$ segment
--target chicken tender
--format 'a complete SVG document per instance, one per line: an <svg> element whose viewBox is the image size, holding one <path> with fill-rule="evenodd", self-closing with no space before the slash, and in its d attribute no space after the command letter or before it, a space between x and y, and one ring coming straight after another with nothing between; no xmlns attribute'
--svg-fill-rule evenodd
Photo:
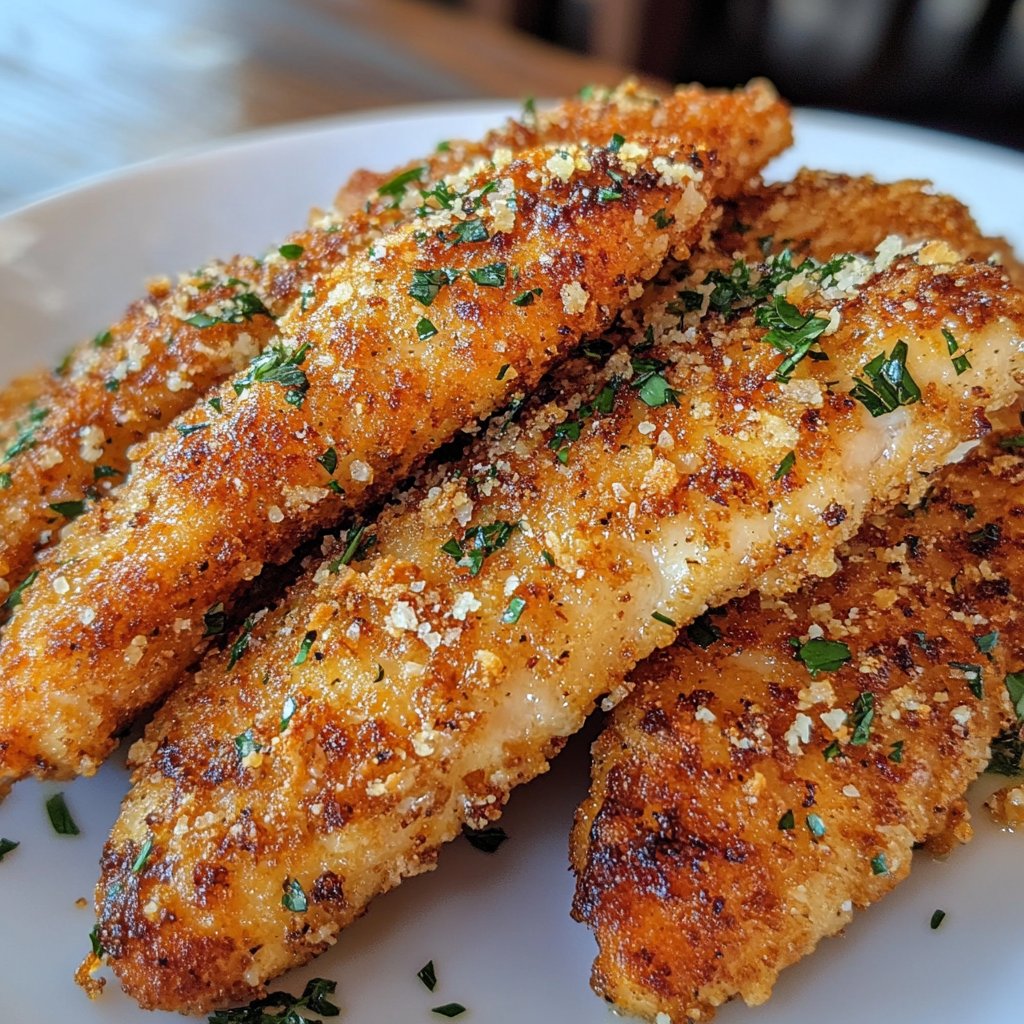
<svg viewBox="0 0 1024 1024"><path fill-rule="evenodd" d="M252 997L274 976L322 951L381 892L435 864L439 847L467 823L476 827L496 818L511 788L538 774L602 696L621 698L631 669L707 608L759 585L771 593L789 592L812 571L823 572L877 502L893 502L987 429L985 412L1011 403L1024 361L1024 298L996 267L968 262L930 263L924 245L797 266L788 253L732 270L729 296L685 275L651 290L604 339L589 342L542 395L506 411L455 465L430 473L372 526L351 530L276 608L235 636L229 653L209 655L197 675L169 698L131 754L134 784L104 852L97 892L98 937L123 987L144 1006L195 1012ZM946 332L971 355L961 373L949 354Z"/></svg>
<svg viewBox="0 0 1024 1024"><path fill-rule="evenodd" d="M1024 535L1017 495L1024 478L1021 426L1016 416L962 464L943 469L916 510L904 507L869 522L843 551L838 572L783 601L752 595L698 621L680 642L644 663L632 676L633 692L615 710L594 748L593 786L574 823L571 856L577 879L573 915L593 928L600 948L592 978L595 990L625 1013L653 1020L708 1021L717 1006L739 995L750 1005L766 1001L779 973L851 921L854 906L866 908L908 875L914 844L969 837L963 792L987 763L991 739L1014 713L1003 680L1024 665L1020 643L1020 607L1013 588L1024 572Z"/></svg>

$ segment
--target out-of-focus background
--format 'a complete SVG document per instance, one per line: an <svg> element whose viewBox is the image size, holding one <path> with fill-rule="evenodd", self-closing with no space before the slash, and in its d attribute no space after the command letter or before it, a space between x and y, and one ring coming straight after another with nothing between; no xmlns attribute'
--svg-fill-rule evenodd
<svg viewBox="0 0 1024 1024"><path fill-rule="evenodd" d="M1024 4L1007 0L329 0L4 0L0 13L0 209L100 171L256 127L356 110L435 100L561 95L590 82L612 82L632 68L653 78L731 85L766 74L796 104L858 111L924 124L1024 149Z"/></svg>

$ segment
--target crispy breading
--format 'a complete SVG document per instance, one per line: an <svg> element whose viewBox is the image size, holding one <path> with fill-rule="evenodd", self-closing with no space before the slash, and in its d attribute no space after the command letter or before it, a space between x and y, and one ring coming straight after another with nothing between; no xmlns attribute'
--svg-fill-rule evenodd
<svg viewBox="0 0 1024 1024"><path fill-rule="evenodd" d="M786 108L764 88L753 89L649 107L658 135L638 135L622 146L545 146L523 151L499 169L487 163L449 178L419 219L386 232L368 251L352 254L316 282L306 311L296 306L278 323L283 342L214 394L138 447L130 476L114 500L102 501L70 526L21 598L0 639L0 785L29 773L60 776L92 772L111 748L116 730L169 689L205 644L204 615L232 597L268 563L286 560L299 542L390 489L437 446L537 381L554 360L607 323L673 251L684 251L700 236L709 201L720 192L733 193L789 138Z"/></svg>
<svg viewBox="0 0 1024 1024"><path fill-rule="evenodd" d="M379 893L435 863L439 847L466 822L477 825L497 817L511 787L537 775L604 693L617 700L630 669L706 608L766 580L775 592L791 591L811 570L823 571L878 500L893 501L987 427L983 411L1010 403L1024 358L1024 297L985 263L929 264L917 251L843 262L848 289L830 283L835 268L794 268L783 257L750 269L733 301L703 315L690 300L704 284L683 279L653 288L603 344L593 342L523 409L502 415L454 466L432 472L363 534L345 538L273 609L169 698L131 754L133 786L105 851L97 896L100 940L124 988L144 1006L200 1012L213 1005L249 999L274 975L317 954ZM803 359L788 382L779 379L782 356L757 318L777 305L766 280L783 288L786 266L801 310L835 309L835 330L819 339L828 361ZM864 364L907 340L908 365L922 398L875 418L849 393ZM953 332L971 354L971 367L958 377L942 330ZM377 543L355 571L340 562L372 534ZM796 463L786 476L776 471L790 450Z"/></svg>
<svg viewBox="0 0 1024 1024"><path fill-rule="evenodd" d="M617 707L595 745L592 789L577 814L570 851L578 882L572 913L593 928L600 948L591 979L596 991L628 1014L677 1022L710 1020L716 1007L737 995L752 1005L767 999L780 971L806 954L908 875L914 844L936 840L948 850L950 829L966 840L963 797L967 786L987 764L990 742L1010 716L1003 676L1021 668L1020 611L1013 584L1024 573L1024 530L1017 495L1024 478L1024 458L998 442L1021 436L1016 416L976 454L940 473L920 507L873 519L843 551L840 570L783 601L749 596L706 618L687 638L643 664L632 677L634 691ZM814 639L837 644L842 667L811 673L800 652L815 665Z"/></svg>

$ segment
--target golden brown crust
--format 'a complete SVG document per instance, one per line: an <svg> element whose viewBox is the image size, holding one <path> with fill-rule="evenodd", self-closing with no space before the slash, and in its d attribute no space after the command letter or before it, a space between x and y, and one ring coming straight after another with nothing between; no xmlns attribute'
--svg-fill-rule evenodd
<svg viewBox="0 0 1024 1024"><path fill-rule="evenodd" d="M204 612L234 596L266 563L285 560L300 541L367 501L387 493L421 458L524 386L528 388L584 335L601 330L673 250L684 252L700 235L709 200L720 191L733 192L789 138L785 107L761 89L649 107L658 135L636 135L621 147L542 147L464 170L447 181L463 210L449 198L427 205L426 215L383 234L370 250L353 253L315 281L310 295L277 323L284 339L276 374L251 383L235 378L193 409L137 447L130 477L115 500L102 501L66 529L0 638L0 778L93 771L112 746L111 736L139 710L159 698L204 646ZM430 279L427 300L417 276L448 270L452 280ZM487 237L459 237L460 228L474 224Z"/></svg>
<svg viewBox="0 0 1024 1024"><path fill-rule="evenodd" d="M853 906L868 906L908 873L913 845L932 838L948 851L950 833L964 840L962 793L987 762L990 741L1008 719L1003 675L1020 667L1018 606L1010 585L1024 569L1024 513L1015 495L1024 477L1024 459L999 447L999 439L1020 434L1015 416L1008 427L961 465L943 470L920 508L875 519L844 550L839 571L784 601L768 602L751 595L707 619L721 636L705 649L690 639L660 653L633 674L634 692L617 708L594 748L593 789L576 816L571 855L578 876L573 915L595 929L600 951L592 974L595 989L626 1012L650 1019L663 1012L673 1021L710 1019L716 1006L737 995L754 1004L766 1000L779 972L849 921ZM806 641L810 632L847 645L853 660L814 679L790 643ZM872 694L873 716L865 742L857 744L857 702ZM807 824L816 814L826 832L816 839ZM983 696L970 687L980 673Z"/></svg>
<svg viewBox="0 0 1024 1024"><path fill-rule="evenodd" d="M131 755L134 783L106 850L97 896L101 938L122 985L144 1005L196 1012L257 993L271 976L316 954L380 892L435 863L438 847L461 827L495 818L511 787L537 774L605 692L619 697L628 671L705 608L770 577L769 589L784 593L825 561L881 497L892 501L969 437L987 429L982 410L1011 401L1014 371L1024 359L1024 300L995 268L969 263L930 265L922 249L880 262L860 261L861 284L845 293L815 285L808 274L791 292L805 310L835 304L838 330L821 340L829 362L803 361L788 384L774 378L780 360L751 309L708 315L671 309L686 278L653 288L607 337L613 352L575 359L518 414L501 416L455 465L428 473L372 527L378 543L355 572L334 564L345 539L252 629L234 666L221 654L207 658L195 679L171 696ZM849 394L853 374L901 338L909 339L923 400L874 420ZM940 327L954 331L972 355L972 368L956 376ZM282 907L283 886L297 881L308 898L305 911ZM774 480L779 461L791 447L797 459L793 473ZM644 368L653 364L680 404L672 404ZM143 871L131 870L144 843L153 845Z"/></svg>

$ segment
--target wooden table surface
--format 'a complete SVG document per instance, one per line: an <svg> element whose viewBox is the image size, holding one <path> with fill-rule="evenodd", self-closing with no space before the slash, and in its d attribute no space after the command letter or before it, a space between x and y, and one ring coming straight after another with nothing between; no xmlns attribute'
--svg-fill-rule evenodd
<svg viewBox="0 0 1024 1024"><path fill-rule="evenodd" d="M591 82L614 82L626 73L617 65L554 48L481 16L413 0L25 0L0 5L0 209L16 206L30 198L101 171L249 129L354 110L437 100L563 95Z"/></svg>

